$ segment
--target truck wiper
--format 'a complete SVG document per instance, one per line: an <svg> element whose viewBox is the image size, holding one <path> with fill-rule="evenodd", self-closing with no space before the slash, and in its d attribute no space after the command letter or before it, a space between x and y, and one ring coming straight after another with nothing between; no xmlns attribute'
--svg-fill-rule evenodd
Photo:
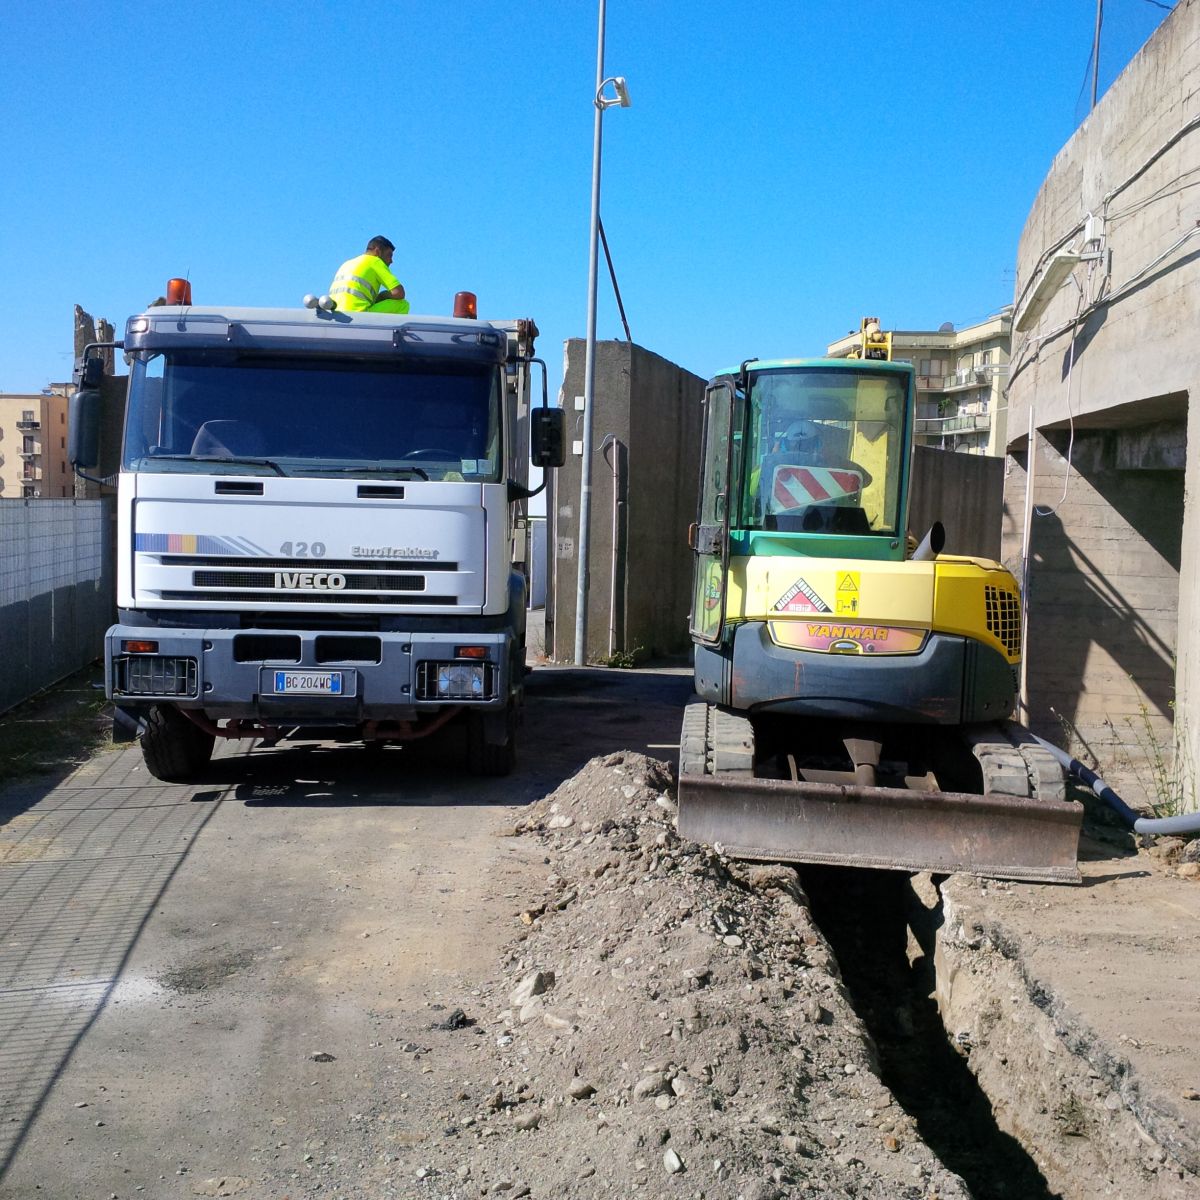
<svg viewBox="0 0 1200 1200"><path fill-rule="evenodd" d="M429 476L422 468L410 465L403 467L392 467L365 465L360 466L325 467L313 468L323 473L360 474L385 474L398 478L410 478L418 475L423 481L429 481Z"/></svg>
<svg viewBox="0 0 1200 1200"><path fill-rule="evenodd" d="M154 454L146 456L149 461L169 461L251 465L257 465L270 467L280 476L287 476L287 472L276 462L267 458L235 456L202 455L180 454Z"/></svg>

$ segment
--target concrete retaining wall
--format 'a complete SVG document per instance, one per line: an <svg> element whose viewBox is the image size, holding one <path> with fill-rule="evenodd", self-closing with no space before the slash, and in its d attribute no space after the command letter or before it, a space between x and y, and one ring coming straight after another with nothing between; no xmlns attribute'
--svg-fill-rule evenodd
<svg viewBox="0 0 1200 1200"><path fill-rule="evenodd" d="M1194 548L1200 536L1200 448L1194 413L1200 370L1200 211L1192 182L1200 164L1200 0L1181 0L1056 158L1033 205L1019 243L1013 343L1008 386L1010 451L1004 553L1018 567L1022 557L1024 500L1029 466L1033 466L1035 501L1048 515L1034 517L1029 547L1029 722L1050 737L1068 738L1074 751L1127 785L1135 799L1158 800L1164 783L1177 804L1196 808L1195 786L1180 781L1200 759L1200 574ZM1094 255L1057 280L1047 263L1064 250ZM1032 410L1036 444L1031 458L1026 445Z"/></svg>
<svg viewBox="0 0 1200 1200"><path fill-rule="evenodd" d="M704 380L642 348L627 342L601 341L596 347L587 654L588 661L600 661L614 651L658 655L690 647L687 622L691 602L692 554L686 545L687 527L695 518ZM582 439L582 421L574 399L584 394L585 341L572 338L565 347L564 381L560 401L567 412L568 458L557 474L547 503L553 530L554 573L547 606L546 652L559 662L573 659L576 617L581 456L571 452L571 440Z"/></svg>
<svg viewBox="0 0 1200 1200"><path fill-rule="evenodd" d="M945 551L951 554L970 555L998 560L1000 556L1004 497L1004 461L1000 458L960 453L919 446L914 450L909 527L919 541L935 521L942 521L947 535Z"/></svg>
<svg viewBox="0 0 1200 1200"><path fill-rule="evenodd" d="M114 511L113 500L0 500L0 684L0 713L95 660L103 651L103 636L114 617L111 522Z"/></svg>

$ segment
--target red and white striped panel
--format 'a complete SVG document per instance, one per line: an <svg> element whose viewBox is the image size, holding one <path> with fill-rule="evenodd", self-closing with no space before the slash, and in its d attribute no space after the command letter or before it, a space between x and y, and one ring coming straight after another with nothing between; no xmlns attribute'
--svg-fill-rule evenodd
<svg viewBox="0 0 1200 1200"><path fill-rule="evenodd" d="M856 470L795 465L780 465L774 471L769 511L779 512L803 508L813 504L857 502L862 485L862 476Z"/></svg>

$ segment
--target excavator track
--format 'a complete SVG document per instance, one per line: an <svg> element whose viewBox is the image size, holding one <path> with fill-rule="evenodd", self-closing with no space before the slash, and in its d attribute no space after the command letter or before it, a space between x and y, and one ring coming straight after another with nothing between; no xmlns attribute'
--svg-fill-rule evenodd
<svg viewBox="0 0 1200 1200"><path fill-rule="evenodd" d="M982 793L942 790L931 772L908 773L880 760L880 743L869 730L851 730L842 737L852 770L811 769L789 756L789 778L769 778L756 755L755 725L748 716L696 700L686 707L681 736L679 794L681 835L714 845L736 858L946 873L962 872L993 878L1070 883L1081 881L1076 860L1082 808L1065 800L1065 782L1060 766L1018 726L1006 723L953 732L964 737L982 780ZM877 786L877 772L904 779L905 786Z"/></svg>

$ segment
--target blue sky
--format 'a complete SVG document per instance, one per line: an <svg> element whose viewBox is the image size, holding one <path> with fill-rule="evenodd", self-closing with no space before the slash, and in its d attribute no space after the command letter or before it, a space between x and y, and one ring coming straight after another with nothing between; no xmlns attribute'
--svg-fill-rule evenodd
<svg viewBox="0 0 1200 1200"><path fill-rule="evenodd" d="M395 267L418 312L447 313L455 290L476 290L483 317L534 316L556 388L565 338L585 334L596 22L595 0L489 5L408 2L136 4L52 1L6 7L0 21L4 85L0 145L0 287L9 300L0 347L0 391L33 391L70 375L73 303L122 326L177 274L191 275L196 304L290 305L327 286L335 266L381 232L398 244ZM816 353L871 312L895 329L971 323L1010 301L1017 238L1048 165L1087 111L1094 0L873 4L609 0L606 73L626 75L634 106L605 114L602 211L634 340L704 376L734 360ZM1106 0L1099 84L1105 89L1167 14L1151 0ZM622 336L602 265L598 336Z"/></svg>

